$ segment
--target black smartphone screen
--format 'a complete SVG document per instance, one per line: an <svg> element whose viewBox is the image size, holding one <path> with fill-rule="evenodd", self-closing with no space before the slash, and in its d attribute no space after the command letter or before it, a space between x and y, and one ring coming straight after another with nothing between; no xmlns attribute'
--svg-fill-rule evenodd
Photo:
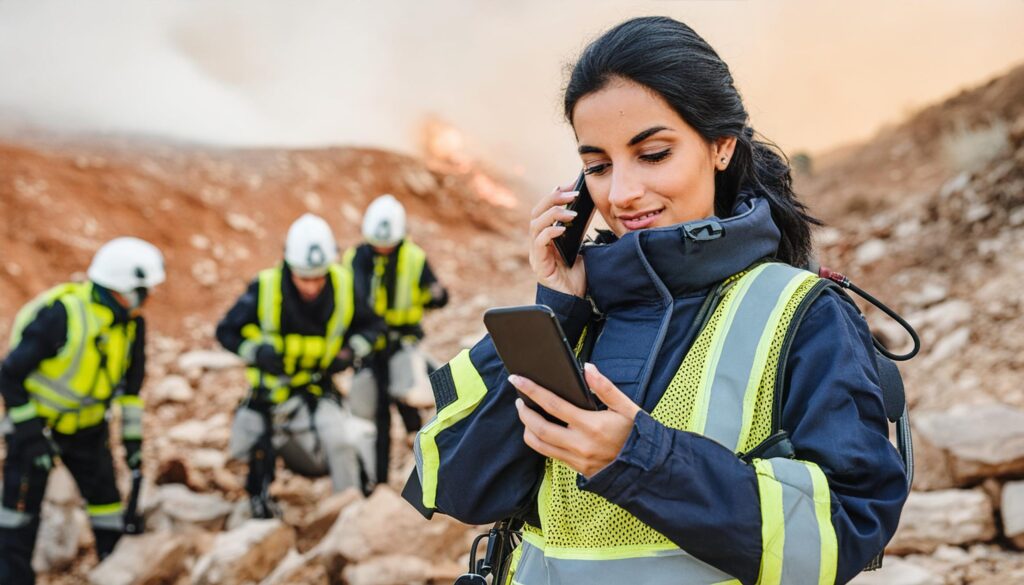
<svg viewBox="0 0 1024 585"><path fill-rule="evenodd" d="M578 178L574 188L580 194L565 207L577 212L577 216L571 221L567 223L557 222L557 224L566 225L567 229L564 233L553 240L555 245L567 266L572 267L576 260L595 208L593 200L586 185L584 173L581 172Z"/></svg>
<svg viewBox="0 0 1024 585"><path fill-rule="evenodd" d="M597 410L597 404L586 384L581 368L552 310L543 304L489 309L484 316L484 322L499 355L509 373L523 376L550 390L577 407L590 410ZM528 398L520 395L528 405L555 422L564 423L550 416Z"/></svg>

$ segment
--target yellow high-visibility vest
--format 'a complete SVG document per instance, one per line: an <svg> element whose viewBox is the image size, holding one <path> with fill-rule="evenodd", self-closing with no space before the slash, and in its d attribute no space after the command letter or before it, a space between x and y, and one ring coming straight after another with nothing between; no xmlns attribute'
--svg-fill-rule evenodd
<svg viewBox="0 0 1024 585"><path fill-rule="evenodd" d="M815 274L778 263L763 263L725 282L722 297L650 416L668 427L701 434L735 453L748 453L770 435L782 350L798 307L819 280ZM602 497L577 488L578 473L560 461L548 458L537 501L541 526L523 526L523 542L513 555L509 584L625 583L642 582L646 585L733 585L740 581L694 557L625 510ZM831 497L826 477L815 462L777 457L752 461L758 483L762 517L762 558L758 583L768 585L787 583L830 585L835 582L838 548L831 516ZM434 508L440 462L436 436L472 413L487 391L466 350L449 363L454 397L418 435L416 454L425 508Z"/></svg>
<svg viewBox="0 0 1024 585"><path fill-rule="evenodd" d="M431 300L429 290L425 290L420 287L421 278L426 262L426 254L420 247L409 239L405 239L399 246L396 259L395 280L392 305L388 306L388 296L387 284L384 278L389 257L375 254L369 293L369 303L375 312L383 318L389 327L401 327L419 324L423 317L424 305ZM342 263L351 269L355 252L354 248L347 251Z"/></svg>
<svg viewBox="0 0 1024 585"><path fill-rule="evenodd" d="M63 434L73 434L82 429L96 426L104 420L108 402L129 367L132 344L135 340L136 322L114 323L114 314L111 309L93 300L93 283L66 283L42 293L21 309L16 317L10 340L12 350L20 343L23 331L42 308L61 302L67 314L67 340L56 356L43 360L25 381L25 387L38 414L47 420L52 429ZM125 420L128 424L125 435L130 438L141 438L141 400L136 396L125 396L121 401Z"/></svg>
<svg viewBox="0 0 1024 585"><path fill-rule="evenodd" d="M336 265L330 268L328 274L334 293L334 309L325 327L325 335L281 334L281 315L283 299L283 272L281 267L267 269L259 273L258 308L259 324L247 324L241 332L245 340L242 345L253 349L261 344L270 343L282 357L285 375L275 375L261 370L255 366L247 367L247 379L254 388L264 388L269 391L269 399L274 403L280 403L290 398L292 388L306 387L315 394L322 393L322 386L318 383L318 376L327 369L340 351L354 314L354 295L350 269ZM244 346L239 353L247 354Z"/></svg>

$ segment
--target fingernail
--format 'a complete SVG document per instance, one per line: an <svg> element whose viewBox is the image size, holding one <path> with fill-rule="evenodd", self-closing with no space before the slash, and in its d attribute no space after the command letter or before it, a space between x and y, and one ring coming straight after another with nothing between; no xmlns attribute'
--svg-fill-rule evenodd
<svg viewBox="0 0 1024 585"><path fill-rule="evenodd" d="M524 406L524 402L521 398L517 398L515 401L516 408L521 410Z"/></svg>
<svg viewBox="0 0 1024 585"><path fill-rule="evenodd" d="M561 197L568 199L572 199L577 197L579 193L578 191L572 191L568 192L564 192Z"/></svg>
<svg viewBox="0 0 1024 585"><path fill-rule="evenodd" d="M570 215L570 216L574 217L578 215L578 212L574 210L565 210L566 214Z"/></svg>
<svg viewBox="0 0 1024 585"><path fill-rule="evenodd" d="M508 380L512 385L518 387L520 384L521 379L520 376L516 375L512 374L514 375L509 375Z"/></svg>
<svg viewBox="0 0 1024 585"><path fill-rule="evenodd" d="M592 372L596 372L596 366L594 366L594 364L590 362L586 362L584 366L584 370Z"/></svg>

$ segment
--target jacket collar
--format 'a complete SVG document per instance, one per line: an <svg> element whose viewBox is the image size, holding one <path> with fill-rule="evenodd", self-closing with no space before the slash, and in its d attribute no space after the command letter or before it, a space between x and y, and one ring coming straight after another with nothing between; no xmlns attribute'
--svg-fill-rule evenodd
<svg viewBox="0 0 1024 585"><path fill-rule="evenodd" d="M112 324L127 323L131 317L127 309L122 306L114 297L112 291L96 283L92 283L91 298L93 303L103 306L111 312Z"/></svg>
<svg viewBox="0 0 1024 585"><path fill-rule="evenodd" d="M582 251L586 263L587 289L598 310L605 313L619 306L641 303L667 303L673 298L687 295L706 289L743 270L761 259L776 254L781 234L772 220L767 199L756 196L740 196L731 216L725 219L712 217L666 227L630 232L610 244L585 246Z"/></svg>

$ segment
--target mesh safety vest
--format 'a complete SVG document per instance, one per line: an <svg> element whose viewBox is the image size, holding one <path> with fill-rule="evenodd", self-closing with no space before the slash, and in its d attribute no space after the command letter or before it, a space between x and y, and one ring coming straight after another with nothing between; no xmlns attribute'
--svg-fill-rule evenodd
<svg viewBox="0 0 1024 585"><path fill-rule="evenodd" d="M115 324L113 310L92 300L93 288L92 283L66 283L48 290L25 305L16 316L10 340L12 350L20 343L24 329L30 324L41 309L59 301L63 304L67 317L67 335L65 343L56 356L44 360L26 379L24 385L37 412L56 431L63 434L73 434L82 429L96 426L105 420L107 406L115 389L128 369L132 344L135 340L136 324L134 320ZM117 400L122 405L123 433L126 438L141 438L142 403L138 396L119 396Z"/></svg>
<svg viewBox="0 0 1024 585"><path fill-rule="evenodd" d="M334 293L334 309L325 327L325 335L281 334L281 315L283 299L282 284L283 273L280 266L260 271L258 278L259 283L257 309L259 324L247 324L241 331L245 343L253 347L265 343L271 344L282 357L285 375L275 375L251 366L246 369L247 379L253 388L263 388L267 390L270 401L276 404L283 402L290 397L292 389L305 387L315 394L322 394L322 387L316 383L338 354L343 344L345 334L352 321L354 310L353 290L350 270L340 266L332 266L328 273Z"/></svg>
<svg viewBox="0 0 1024 585"><path fill-rule="evenodd" d="M778 263L765 263L729 279L721 286L719 300L650 416L668 427L704 435L738 454L750 452L773 432L773 415L783 365L780 358L806 304L802 302L820 280L816 275ZM740 584L735 578L693 557L648 525L600 496L577 489L577 472L559 461L548 458L537 500L540 526L523 526L524 543L514 552L509 582L521 585L564 585L580 583L643 583L647 585L709 585ZM815 463L785 458L753 459L762 508L762 560L758 584L833 584L835 577L838 550L831 518L831 499L825 475ZM487 390L465 351L450 363L457 398L421 431L418 456L422 465L423 505L432 509L436 495L437 446L434 437L469 414Z"/></svg>

